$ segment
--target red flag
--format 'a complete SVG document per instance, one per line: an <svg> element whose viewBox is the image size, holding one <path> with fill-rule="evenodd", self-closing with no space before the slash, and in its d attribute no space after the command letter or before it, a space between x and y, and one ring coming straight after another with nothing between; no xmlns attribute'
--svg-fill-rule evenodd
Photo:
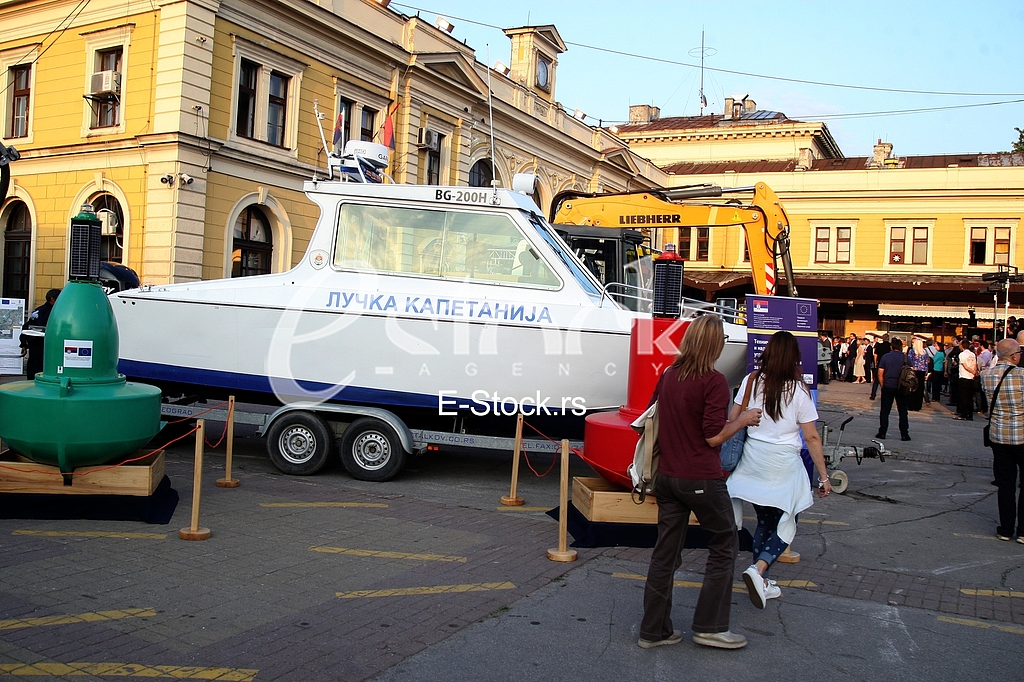
<svg viewBox="0 0 1024 682"><path fill-rule="evenodd" d="M333 135L333 143L336 152L340 151L338 148L343 139L344 121L344 109L342 109L338 115Z"/></svg>
<svg viewBox="0 0 1024 682"><path fill-rule="evenodd" d="M392 150L395 149L394 122L393 118L398 108L398 101L391 106L389 106L388 113L384 123L381 135L381 143Z"/></svg>

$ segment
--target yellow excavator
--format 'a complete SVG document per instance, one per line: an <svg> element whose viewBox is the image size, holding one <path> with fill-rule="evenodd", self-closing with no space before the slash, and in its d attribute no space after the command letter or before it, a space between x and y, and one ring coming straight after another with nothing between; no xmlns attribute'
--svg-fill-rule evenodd
<svg viewBox="0 0 1024 682"><path fill-rule="evenodd" d="M651 259L652 249L645 243L640 230L664 230L662 243L678 242L679 228L743 227L753 276L754 293L761 295L776 295L776 274L781 260L789 296L797 296L791 263L789 237L789 219L776 193L763 182L752 187L728 188L708 184L662 189L649 189L618 193L596 194L568 191L556 195L552 202L550 221L604 284L621 283L630 288L650 288L640 264Z"/></svg>

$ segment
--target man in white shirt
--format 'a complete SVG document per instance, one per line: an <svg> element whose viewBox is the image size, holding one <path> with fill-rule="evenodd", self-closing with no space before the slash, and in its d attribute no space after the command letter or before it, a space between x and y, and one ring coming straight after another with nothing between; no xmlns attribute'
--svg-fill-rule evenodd
<svg viewBox="0 0 1024 682"><path fill-rule="evenodd" d="M964 420L973 420L974 404L974 378L978 373L978 359L971 348L970 343L966 338L960 341L961 352L958 357L959 361L958 396L957 414L953 419Z"/></svg>

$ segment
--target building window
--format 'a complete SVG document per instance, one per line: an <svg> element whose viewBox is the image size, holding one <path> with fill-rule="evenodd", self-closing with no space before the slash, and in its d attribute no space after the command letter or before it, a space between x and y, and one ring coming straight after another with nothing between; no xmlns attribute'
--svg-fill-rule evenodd
<svg viewBox="0 0 1024 682"><path fill-rule="evenodd" d="M491 187L494 176L491 162L487 159L478 160L471 168L469 175L469 186L474 187Z"/></svg>
<svg viewBox="0 0 1024 682"><path fill-rule="evenodd" d="M259 65L243 58L240 63L238 90L238 101L236 117L236 134L241 137L252 139L255 135L256 109L258 81L260 69Z"/></svg>
<svg viewBox="0 0 1024 682"><path fill-rule="evenodd" d="M339 98L337 111L338 115L335 126L334 139L334 147L336 152L342 152L346 144L351 138L350 130L353 112L354 102L343 98Z"/></svg>
<svg viewBox="0 0 1024 682"><path fill-rule="evenodd" d="M687 227L683 227L678 229L679 241L677 252L679 256L686 260L690 260L691 244L691 232L693 228Z"/></svg>
<svg viewBox="0 0 1024 682"><path fill-rule="evenodd" d="M113 92L109 94L93 95L93 119L92 128L106 128L120 126L120 106L122 83L117 92ZM100 50L96 51L96 67L94 73L107 72L115 72L120 79L123 50L122 46Z"/></svg>
<svg viewBox="0 0 1024 682"><path fill-rule="evenodd" d="M285 125L287 94L289 77L272 71L270 78L270 83L268 103L268 122L267 141L277 146L284 146L285 134Z"/></svg>
<svg viewBox="0 0 1024 682"><path fill-rule="evenodd" d="M101 233L100 260L118 263L123 263L123 240L124 218L122 207L117 199L109 193L99 193L91 197L89 201L101 222Z"/></svg>
<svg viewBox="0 0 1024 682"><path fill-rule="evenodd" d="M3 276L2 297L22 299L28 302L31 259L31 225L27 206L22 201L12 201L6 213L4 235Z"/></svg>
<svg viewBox="0 0 1024 682"><path fill-rule="evenodd" d="M817 227L815 231L816 232L815 243L815 263L828 263L830 254L831 228L827 227Z"/></svg>
<svg viewBox="0 0 1024 682"><path fill-rule="evenodd" d="M234 226L232 245L232 277L240 277L267 274L271 272L272 241L270 225L265 215L257 205L247 206L239 215Z"/></svg>
<svg viewBox="0 0 1024 682"><path fill-rule="evenodd" d="M890 230L890 250L889 263L896 265L908 264L923 265L928 264L928 227L914 227L892 226Z"/></svg>
<svg viewBox="0 0 1024 682"><path fill-rule="evenodd" d="M743 247L744 245L743 254L743 259L742 259L744 263L750 263L750 256L749 245L747 241L745 233L744 232L743 239Z"/></svg>
<svg viewBox="0 0 1024 682"><path fill-rule="evenodd" d="M995 265L1010 265L1010 247L1011 229L1008 227L996 227L994 231L994 244L993 253Z"/></svg>
<svg viewBox="0 0 1024 682"><path fill-rule="evenodd" d="M365 107L361 110L360 129L360 141L372 141L376 131L375 127L375 123L378 112L374 110ZM436 182L427 184L438 184Z"/></svg>
<svg viewBox="0 0 1024 682"><path fill-rule="evenodd" d="M836 263L849 264L851 259L852 228L848 227L837 227Z"/></svg>
<svg viewBox="0 0 1024 682"><path fill-rule="evenodd" d="M927 264L928 258L928 227L913 227L913 255L912 264Z"/></svg>
<svg viewBox="0 0 1024 682"><path fill-rule="evenodd" d="M970 256L970 264L975 265L982 265L986 264L986 252L987 228L983 227L973 227L971 231Z"/></svg>
<svg viewBox="0 0 1024 682"><path fill-rule="evenodd" d="M31 65L13 66L9 71L9 86L12 90L11 109L10 119L8 125L8 136L12 138L19 138L28 136L28 122L30 98L31 74Z"/></svg>
<svg viewBox="0 0 1024 682"><path fill-rule="evenodd" d="M432 185L436 185L440 184L441 172L441 151L443 148L444 136L439 134L436 146L426 149L425 153L426 171L425 184Z"/></svg>
<svg viewBox="0 0 1024 682"><path fill-rule="evenodd" d="M696 253L694 260L699 261L709 261L710 228L704 227L697 228Z"/></svg>

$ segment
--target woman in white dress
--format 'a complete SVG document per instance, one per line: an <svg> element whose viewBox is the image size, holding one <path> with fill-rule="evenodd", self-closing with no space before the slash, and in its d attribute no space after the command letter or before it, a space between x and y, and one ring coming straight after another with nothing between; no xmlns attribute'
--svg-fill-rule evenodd
<svg viewBox="0 0 1024 682"><path fill-rule="evenodd" d="M747 375L739 388L737 399L744 394L746 383L756 376L749 400L749 408L761 408L760 425L748 427L743 456L727 483L738 527L742 526L742 501L751 502L759 520L753 536L753 564L742 574L752 602L757 608L764 608L767 600L781 596L781 589L767 578L768 570L796 536L796 515L813 504L809 481L800 453L802 436L818 473L818 495L823 498L831 491L820 438L815 426L817 413L807 386L803 383L798 341L790 332L780 331L771 337L760 358L761 370L756 375ZM733 403L730 420L738 417L742 404Z"/></svg>
<svg viewBox="0 0 1024 682"><path fill-rule="evenodd" d="M865 359L866 345L862 342L857 344L856 349L856 357L854 365L854 369L855 383L865 383Z"/></svg>

